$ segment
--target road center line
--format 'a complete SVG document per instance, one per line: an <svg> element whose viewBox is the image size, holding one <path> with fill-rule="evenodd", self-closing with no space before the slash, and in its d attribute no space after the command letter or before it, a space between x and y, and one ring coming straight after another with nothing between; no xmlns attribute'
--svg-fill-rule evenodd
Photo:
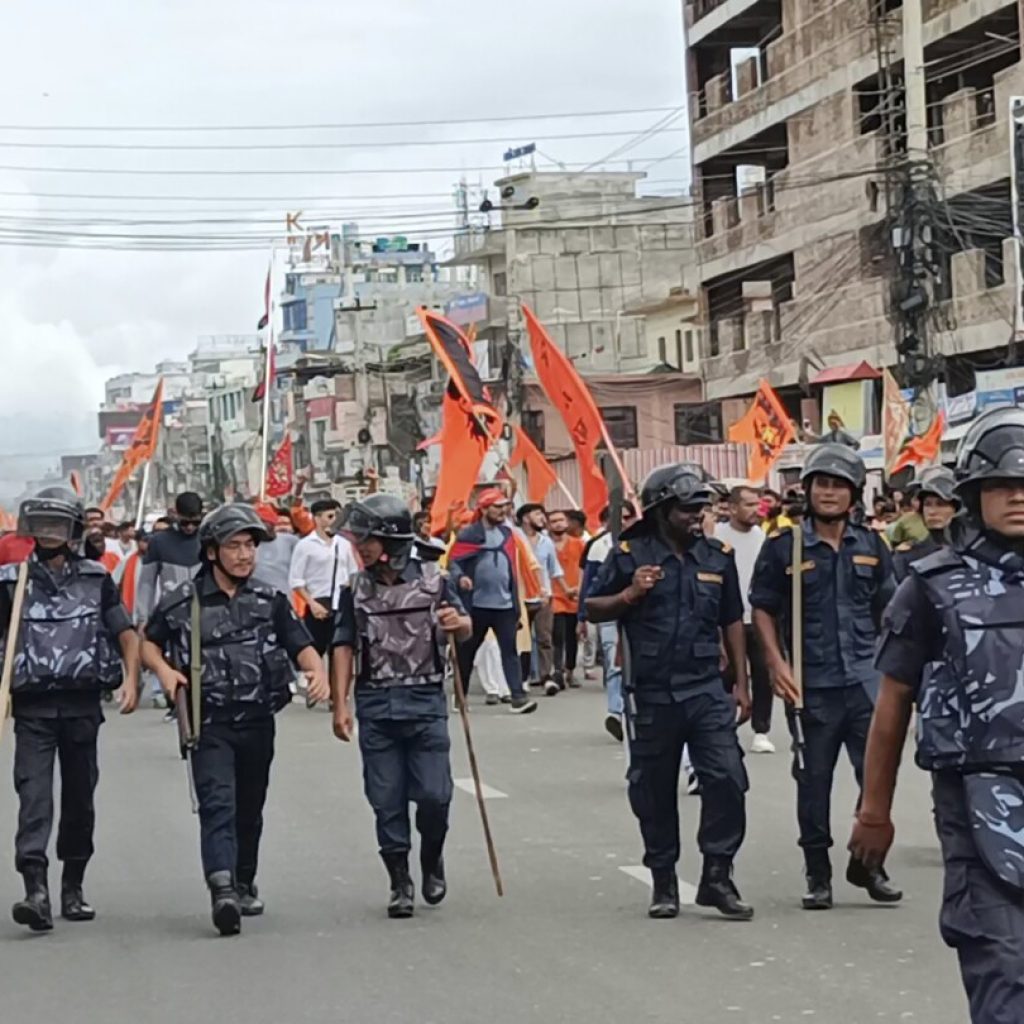
<svg viewBox="0 0 1024 1024"><path fill-rule="evenodd" d="M504 793L481 782L481 790L482 794L485 799L503 799L508 798L508 794ZM453 780L455 786L471 795L475 796L475 789L471 778L457 778Z"/></svg>
<svg viewBox="0 0 1024 1024"><path fill-rule="evenodd" d="M649 869L641 865L633 866L619 866L619 870L635 880L643 883L649 887L651 883L651 874ZM679 896L681 905L691 905L695 904L696 887L682 879L678 879Z"/></svg>

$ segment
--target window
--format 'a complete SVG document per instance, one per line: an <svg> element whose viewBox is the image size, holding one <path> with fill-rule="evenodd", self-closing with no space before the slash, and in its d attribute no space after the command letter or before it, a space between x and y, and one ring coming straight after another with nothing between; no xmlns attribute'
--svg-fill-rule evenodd
<svg viewBox="0 0 1024 1024"><path fill-rule="evenodd" d="M493 288L495 296L503 297L507 295L507 277L506 273L502 272L493 274Z"/></svg>
<svg viewBox="0 0 1024 1024"><path fill-rule="evenodd" d="M325 446L325 439L327 424L327 420L315 420L313 423L314 428L315 448L318 453L323 453Z"/></svg>
<svg viewBox="0 0 1024 1024"><path fill-rule="evenodd" d="M694 332L688 329L685 333L685 359L686 363L692 364L695 360L694 341L693 336Z"/></svg>
<svg viewBox="0 0 1024 1024"><path fill-rule="evenodd" d="M298 331L307 329L307 308L305 302L301 301L283 305L283 322L284 330Z"/></svg>
<svg viewBox="0 0 1024 1024"><path fill-rule="evenodd" d="M639 447L638 440L636 406L621 406L619 407L603 407L599 410L606 426L611 440L615 447L626 449Z"/></svg>
<svg viewBox="0 0 1024 1024"><path fill-rule="evenodd" d="M716 443L722 440L721 410L717 403L681 403L674 406L675 431L675 444L680 445L687 445Z"/></svg>
<svg viewBox="0 0 1024 1024"><path fill-rule="evenodd" d="M543 453L545 449L545 423L543 410L523 410L522 417L522 426L524 432L538 449Z"/></svg>
<svg viewBox="0 0 1024 1024"><path fill-rule="evenodd" d="M663 364L667 364L667 355L666 338L663 336L659 336L657 340L658 361Z"/></svg>
<svg viewBox="0 0 1024 1024"><path fill-rule="evenodd" d="M678 370L682 370L684 364L683 357L683 346L682 341L683 333L681 329L677 329L675 332L675 351L676 361L675 365Z"/></svg>

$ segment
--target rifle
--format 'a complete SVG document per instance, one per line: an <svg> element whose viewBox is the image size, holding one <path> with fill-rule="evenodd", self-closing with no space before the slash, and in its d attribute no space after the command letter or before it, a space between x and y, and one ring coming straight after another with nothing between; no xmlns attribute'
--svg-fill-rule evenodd
<svg viewBox="0 0 1024 1024"><path fill-rule="evenodd" d="M175 703L180 755L185 764L193 814L198 813L198 797L195 784L192 756L198 745L201 726L201 610L197 591L194 586L190 610L190 664L189 668L190 682L189 686L179 686L175 694Z"/></svg>
<svg viewBox="0 0 1024 1024"><path fill-rule="evenodd" d="M29 565L27 559L19 567L15 586L6 638L2 671L0 675L0 738L2 738L3 727L8 715L10 697L17 646L21 623L22 613L28 580Z"/></svg>
<svg viewBox="0 0 1024 1024"><path fill-rule="evenodd" d="M791 716L793 747L798 770L803 771L805 767L805 742L803 722L804 700L803 669L803 594L802 581L803 559L803 544L802 529L801 525L793 525L792 530L792 594L791 601L792 637L791 648L793 676L797 689L797 696Z"/></svg>
<svg viewBox="0 0 1024 1024"><path fill-rule="evenodd" d="M182 686L177 689L175 697L175 706L178 730L179 750L181 758L186 763L186 771L193 814L198 813L198 800L191 757L197 744L197 739L194 735L191 726L191 717L188 699L188 687Z"/></svg>

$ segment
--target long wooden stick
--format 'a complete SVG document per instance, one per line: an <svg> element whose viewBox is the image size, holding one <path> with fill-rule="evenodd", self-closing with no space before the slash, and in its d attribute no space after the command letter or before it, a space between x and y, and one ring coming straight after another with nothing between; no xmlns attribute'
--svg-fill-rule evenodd
<svg viewBox="0 0 1024 1024"><path fill-rule="evenodd" d="M458 661L458 654L454 636L449 635L449 648L453 666L455 694L462 723L474 788L492 874L498 896L503 897L504 893L497 856L482 791L480 776L470 729L465 691Z"/></svg>
<svg viewBox="0 0 1024 1024"><path fill-rule="evenodd" d="M0 739L2 739L4 725L8 716L11 688L23 607L28 581L29 566L27 559L19 568L11 608L10 620L8 625L2 671L0 675Z"/></svg>
<svg viewBox="0 0 1024 1024"><path fill-rule="evenodd" d="M792 627L792 659L793 677L797 690L793 716L795 754L798 768L802 771L805 766L805 740L803 726L804 692L803 653L803 534L801 525L794 525L792 529L792 588L791 605Z"/></svg>

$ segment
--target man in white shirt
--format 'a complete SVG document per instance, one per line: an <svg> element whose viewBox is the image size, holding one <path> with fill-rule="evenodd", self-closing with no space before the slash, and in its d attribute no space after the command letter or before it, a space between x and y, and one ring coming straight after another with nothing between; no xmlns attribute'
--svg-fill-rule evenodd
<svg viewBox="0 0 1024 1024"><path fill-rule="evenodd" d="M339 593L348 583L350 577L359 571L359 565L351 544L345 538L331 534L340 506L335 500L322 500L313 503L311 510L315 525L315 530L297 543L292 558L289 576L290 587L308 604L304 621L313 639L314 647L322 656L329 650L334 627L334 615L339 605Z"/></svg>
<svg viewBox="0 0 1024 1024"><path fill-rule="evenodd" d="M540 570L542 592L537 595L528 595L525 599L533 640L532 658L523 654L523 679L529 678L534 662L536 666L536 678L548 696L558 695L560 689L553 679L553 633L552 588L565 576L552 541L545 531L547 514L543 505L536 503L526 503L519 508L516 515L519 530L531 545Z"/></svg>
<svg viewBox="0 0 1024 1024"><path fill-rule="evenodd" d="M729 522L716 524L714 536L720 541L731 546L734 552L744 606L744 620L753 704L752 723L754 737L751 747L751 753L774 753L776 749L769 738L773 697L770 679L762 650L752 626L749 590L755 564L765 537L763 530L759 525L759 494L755 488L740 486L732 489L729 498Z"/></svg>

